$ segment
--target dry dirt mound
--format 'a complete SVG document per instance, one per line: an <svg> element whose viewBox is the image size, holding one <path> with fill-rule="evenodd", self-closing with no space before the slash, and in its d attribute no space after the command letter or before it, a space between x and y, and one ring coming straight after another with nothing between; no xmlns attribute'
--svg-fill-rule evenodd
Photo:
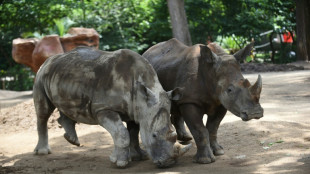
<svg viewBox="0 0 310 174"><path fill-rule="evenodd" d="M0 129L1 133L6 133L14 131L29 130L36 130L36 117L34 105L32 99L28 99L27 101L23 102L12 107L8 107L3 109L0 109ZM59 115L56 109L49 120L48 126L49 130L51 128L55 128L58 126L57 119Z"/></svg>

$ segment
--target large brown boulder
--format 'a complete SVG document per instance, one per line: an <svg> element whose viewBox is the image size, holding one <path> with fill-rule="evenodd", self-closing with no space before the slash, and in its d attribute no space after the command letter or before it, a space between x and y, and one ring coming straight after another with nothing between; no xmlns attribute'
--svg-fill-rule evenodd
<svg viewBox="0 0 310 174"><path fill-rule="evenodd" d="M18 38L13 40L13 44L12 55L14 60L18 63L23 64L31 68L33 72L37 72L40 67L48 57L58 54L62 53L67 52L79 46L87 46L92 47L99 48L99 35L95 29L89 28L71 28L68 32L69 36L61 38L57 35L52 35L46 36L40 40L34 38L28 39L22 39Z"/></svg>
<svg viewBox="0 0 310 174"><path fill-rule="evenodd" d="M62 46L65 52L71 51L73 49L79 46L85 46L94 47L98 49L99 47L99 35L96 30L95 30L91 28L71 28L68 32L69 35L70 33L70 36L68 36L60 38L60 40L62 44Z"/></svg>
<svg viewBox="0 0 310 174"><path fill-rule="evenodd" d="M52 56L57 54L64 53L64 51L61 45L60 40L58 35L50 35L42 38L37 44L32 54L32 59L34 68L33 71L36 72L38 71L40 67L48 57Z"/></svg>
<svg viewBox="0 0 310 174"><path fill-rule="evenodd" d="M83 34L90 35L95 35L99 36L98 32L94 29L92 28L87 28L77 27L73 27L69 29L68 34L75 35L79 35Z"/></svg>
<svg viewBox="0 0 310 174"><path fill-rule="evenodd" d="M32 55L34 49L38 41L38 39L34 38L25 39L17 38L18 39L14 39L12 45L12 56L15 62L22 64L23 64L29 67L34 71L35 68L33 64Z"/></svg>

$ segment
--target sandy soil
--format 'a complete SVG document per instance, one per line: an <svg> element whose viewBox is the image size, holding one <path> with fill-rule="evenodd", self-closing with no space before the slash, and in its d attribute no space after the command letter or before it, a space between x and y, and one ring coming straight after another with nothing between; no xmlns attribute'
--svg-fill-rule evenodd
<svg viewBox="0 0 310 174"><path fill-rule="evenodd" d="M245 122L230 113L225 117L219 129L219 143L224 147L225 155L216 157L216 163L208 164L197 164L192 162L192 157L196 151L195 144L189 152L179 159L179 163L171 168L159 169L149 160L137 162L131 162L129 167L125 169L118 169L110 162L108 157L112 151L113 145L111 137L107 131L99 126L77 125L77 132L83 147L77 147L67 143L63 136L64 130L58 127L56 120L59 114L55 112L49 120L49 140L53 153L45 156L33 156L33 150L37 142L36 121L34 109L30 93L16 93L9 95L9 91L0 91L0 174L13 173L56 173L65 174L86 173L90 174L97 173L195 173L212 173L216 174L229 173L305 173L310 173L310 92L310 70L304 71L261 73L263 80L263 89L261 97L261 103L265 110L265 115L262 119ZM24 102L13 106L4 104L10 95L13 100L23 98ZM258 74L247 74L246 76L252 83L256 80Z"/></svg>

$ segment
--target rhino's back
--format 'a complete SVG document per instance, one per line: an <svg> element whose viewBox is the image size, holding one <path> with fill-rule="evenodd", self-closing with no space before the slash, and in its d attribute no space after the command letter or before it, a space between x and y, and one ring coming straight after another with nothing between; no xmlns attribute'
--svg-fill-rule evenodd
<svg viewBox="0 0 310 174"><path fill-rule="evenodd" d="M128 112L128 106L133 88L133 81L139 79L139 74L144 74L141 80L145 80L146 85L152 85L154 78L151 74L156 75L152 70L147 68L147 62L139 55L129 50L120 50L113 52L105 52L85 47L81 47L70 52L52 57L45 62L37 74L36 84L44 87L45 92L50 100L57 108L68 116L78 121L90 124L97 124L90 122L96 112L103 109L110 109L125 114Z"/></svg>
<svg viewBox="0 0 310 174"><path fill-rule="evenodd" d="M198 69L198 60L195 54L195 47L189 47L183 44L174 38L169 40L155 45L145 52L143 55L152 65L156 71L159 79L165 90L171 90L177 87L185 87L189 80L197 77Z"/></svg>

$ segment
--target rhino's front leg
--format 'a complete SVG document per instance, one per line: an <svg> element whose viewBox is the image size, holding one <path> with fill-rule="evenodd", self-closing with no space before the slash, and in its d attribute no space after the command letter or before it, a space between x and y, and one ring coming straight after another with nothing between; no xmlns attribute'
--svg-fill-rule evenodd
<svg viewBox="0 0 310 174"><path fill-rule="evenodd" d="M77 146L80 146L80 143L78 139L77 134L75 129L76 121L72 120L65 115L61 112L59 112L60 114L60 116L57 121L65 130L64 138L70 143Z"/></svg>
<svg viewBox="0 0 310 174"><path fill-rule="evenodd" d="M127 128L129 132L130 136L130 155L132 160L137 161L144 160L148 159L148 155L147 155L146 151L142 150L139 145L139 140L138 136L139 132L139 125L137 124L133 121L129 121L128 123L127 121Z"/></svg>
<svg viewBox="0 0 310 174"><path fill-rule="evenodd" d="M227 111L222 105L218 107L213 115L208 115L207 123L206 124L206 128L208 129L210 137L210 144L213 151L214 155L223 155L224 153L224 151L221 145L218 144L217 139L217 131L221 122L226 114Z"/></svg>
<svg viewBox="0 0 310 174"><path fill-rule="evenodd" d="M97 114L98 121L100 125L106 129L111 135L113 139L114 143L114 147L115 147L113 152L110 156L110 161L114 163L119 167L126 167L130 159L129 149L130 141L129 133L125 126L124 126L120 117L119 114L113 111L107 110L102 110L104 111L99 111Z"/></svg>
<svg viewBox="0 0 310 174"><path fill-rule="evenodd" d="M194 157L194 162L201 163L210 163L215 161L215 156L214 156L210 146L209 138L209 134L207 129L204 125L202 119L204 114L201 109L193 104L183 104L180 106L180 110L183 117L193 136L196 143L197 148L197 152Z"/></svg>
<svg viewBox="0 0 310 174"><path fill-rule="evenodd" d="M187 142L191 140L192 140L192 138L188 132L187 132L185 127L184 120L180 115L173 114L172 116L171 114L171 119L172 123L175 127L177 134L177 139L181 141Z"/></svg>

